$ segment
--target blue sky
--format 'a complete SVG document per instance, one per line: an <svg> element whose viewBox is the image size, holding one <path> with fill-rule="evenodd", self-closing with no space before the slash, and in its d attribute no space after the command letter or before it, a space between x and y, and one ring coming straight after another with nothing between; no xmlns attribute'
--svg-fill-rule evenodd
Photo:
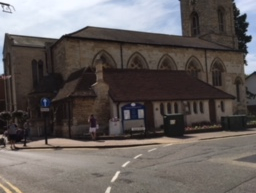
<svg viewBox="0 0 256 193"><path fill-rule="evenodd" d="M139 31L177 35L181 35L180 7L179 0L75 0L71 1L55 0L1 0L4 2L13 5L15 9L12 14L0 12L0 49L3 50L4 37L5 33L30 36L35 36L53 38L59 38L65 34L71 33L87 26L103 27ZM248 35L252 35L253 39L248 45L248 49L249 53L247 57L248 64L245 68L245 73L250 74L256 70L256 11L256 0L235 0L236 5L242 14L247 13L247 21L249 22ZM3 65L0 61L0 74L3 74Z"/></svg>

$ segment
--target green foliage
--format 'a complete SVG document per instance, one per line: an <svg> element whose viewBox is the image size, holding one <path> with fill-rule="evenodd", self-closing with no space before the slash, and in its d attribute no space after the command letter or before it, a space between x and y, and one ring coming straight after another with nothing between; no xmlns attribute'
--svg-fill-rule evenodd
<svg viewBox="0 0 256 193"><path fill-rule="evenodd" d="M248 53L247 47L247 43L251 42L252 38L252 36L246 34L249 24L246 20L247 18L247 14L244 14L240 15L240 10L237 8L235 3L234 0L232 0L233 4L234 17L235 23L235 32L237 36L238 40L238 49L242 51L244 54L244 64L247 65L247 62L245 58Z"/></svg>
<svg viewBox="0 0 256 193"><path fill-rule="evenodd" d="M11 112L5 111L1 112L0 113L0 119L5 122L10 121L12 118L12 116Z"/></svg>
<svg viewBox="0 0 256 193"><path fill-rule="evenodd" d="M12 113L12 118L17 118L20 123L25 122L29 117L27 112L21 110L17 110L13 112Z"/></svg>
<svg viewBox="0 0 256 193"><path fill-rule="evenodd" d="M28 113L24 111L20 110L17 110L13 112L6 111L0 112L0 119L3 121L7 122L11 120L16 118L18 121L18 122L22 123L26 121L29 117Z"/></svg>

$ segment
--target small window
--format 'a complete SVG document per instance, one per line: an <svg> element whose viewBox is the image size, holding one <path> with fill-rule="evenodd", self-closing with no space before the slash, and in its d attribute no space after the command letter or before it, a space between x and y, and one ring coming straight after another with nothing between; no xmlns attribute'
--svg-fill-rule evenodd
<svg viewBox="0 0 256 193"><path fill-rule="evenodd" d="M175 113L178 113L178 105L175 101L174 108Z"/></svg>
<svg viewBox="0 0 256 193"><path fill-rule="evenodd" d="M195 114L197 114L198 113L197 108L197 103L195 102L193 102L193 109Z"/></svg>
<svg viewBox="0 0 256 193"><path fill-rule="evenodd" d="M167 106L167 112L168 114L172 114L172 108L171 103L168 103Z"/></svg>
<svg viewBox="0 0 256 193"><path fill-rule="evenodd" d="M200 111L203 115L204 112L204 108L203 103L204 102L200 101Z"/></svg>
<svg viewBox="0 0 256 193"><path fill-rule="evenodd" d="M237 98L236 98L238 103L239 102L240 102L241 99L240 94L241 90L240 92L241 84L241 82L239 78L235 81L236 90L236 94Z"/></svg>
<svg viewBox="0 0 256 193"><path fill-rule="evenodd" d="M191 109L190 102L187 102L188 113L190 114L191 113Z"/></svg>
<svg viewBox="0 0 256 193"><path fill-rule="evenodd" d="M160 105L160 111L161 115L164 115L164 104L162 102Z"/></svg>
<svg viewBox="0 0 256 193"><path fill-rule="evenodd" d="M221 111L224 112L225 110L224 102L222 100L220 104L221 107Z"/></svg>

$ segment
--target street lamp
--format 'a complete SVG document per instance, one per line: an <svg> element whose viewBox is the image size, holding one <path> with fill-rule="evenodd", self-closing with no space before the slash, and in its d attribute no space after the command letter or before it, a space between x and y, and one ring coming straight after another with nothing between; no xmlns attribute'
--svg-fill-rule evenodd
<svg viewBox="0 0 256 193"><path fill-rule="evenodd" d="M0 2L0 4L2 7L3 12L9 13L13 13L12 12L13 9L15 11L14 7L11 5L6 3Z"/></svg>

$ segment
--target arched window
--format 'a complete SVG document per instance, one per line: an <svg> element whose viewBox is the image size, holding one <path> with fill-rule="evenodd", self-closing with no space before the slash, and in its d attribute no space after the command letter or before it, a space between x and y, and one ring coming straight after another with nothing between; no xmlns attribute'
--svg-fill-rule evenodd
<svg viewBox="0 0 256 193"><path fill-rule="evenodd" d="M241 90L240 90L242 83L240 79L241 78L237 78L235 82L236 92L236 96L237 102L240 102L241 98Z"/></svg>
<svg viewBox="0 0 256 193"><path fill-rule="evenodd" d="M213 86L222 86L222 72L224 71L222 65L220 63L216 62L216 64L215 62L212 68L212 80Z"/></svg>
<svg viewBox="0 0 256 193"><path fill-rule="evenodd" d="M196 115L198 111L197 110L197 104L194 100L193 105L193 110Z"/></svg>
<svg viewBox="0 0 256 193"><path fill-rule="evenodd" d="M164 59L160 66L160 69L167 70L171 70L171 65L169 60L168 59Z"/></svg>
<svg viewBox="0 0 256 193"><path fill-rule="evenodd" d="M175 101L174 108L174 112L177 113L179 112L178 107L177 101L176 103Z"/></svg>
<svg viewBox="0 0 256 193"><path fill-rule="evenodd" d="M184 110L186 114L190 114L191 113L190 102L188 101L183 101L184 109Z"/></svg>
<svg viewBox="0 0 256 193"><path fill-rule="evenodd" d="M143 57L137 54L129 61L128 68L131 69L143 69L147 68L146 65L146 63Z"/></svg>
<svg viewBox="0 0 256 193"><path fill-rule="evenodd" d="M225 110L224 102L222 100L220 103L221 111L224 112Z"/></svg>
<svg viewBox="0 0 256 193"><path fill-rule="evenodd" d="M166 55L163 56L160 61L158 67L158 69L163 70L175 70L177 69L176 65L174 61L170 56L166 54Z"/></svg>
<svg viewBox="0 0 256 193"><path fill-rule="evenodd" d="M200 108L200 111L203 115L204 112L204 108L203 103L201 100L199 104Z"/></svg>
<svg viewBox="0 0 256 193"><path fill-rule="evenodd" d="M220 32L224 32L225 30L225 25L224 14L224 10L221 8L219 8L218 11L218 16L219 30Z"/></svg>
<svg viewBox="0 0 256 193"><path fill-rule="evenodd" d="M172 107L171 103L168 103L167 106L167 112L168 114L172 114Z"/></svg>
<svg viewBox="0 0 256 193"><path fill-rule="evenodd" d="M188 111L189 115L191 113L191 109L190 102L187 102Z"/></svg>
<svg viewBox="0 0 256 193"><path fill-rule="evenodd" d="M40 81L43 77L43 62L44 61L40 60L38 62L38 77Z"/></svg>
<svg viewBox="0 0 256 193"><path fill-rule="evenodd" d="M43 77L44 71L43 67L44 65L42 60L36 61L34 58L34 61L33 59L31 63L32 67L32 73L33 85L34 87L37 86L40 81Z"/></svg>
<svg viewBox="0 0 256 193"><path fill-rule="evenodd" d="M191 36L198 36L200 34L199 23L199 18L197 13L195 11L193 14L192 12L191 19Z"/></svg>
<svg viewBox="0 0 256 193"><path fill-rule="evenodd" d="M95 69L95 66L98 61L99 63L99 59L103 66L103 68L116 68L116 64L114 60L109 53L103 50L104 51L100 51L96 56L92 65L92 69Z"/></svg>
<svg viewBox="0 0 256 193"><path fill-rule="evenodd" d="M196 66L194 62L193 61L189 63L187 70L188 74L189 74L193 77L198 78L198 73L199 71Z"/></svg>
<svg viewBox="0 0 256 193"><path fill-rule="evenodd" d="M164 104L162 103L160 103L160 111L161 115L164 115L165 114L164 109Z"/></svg>

